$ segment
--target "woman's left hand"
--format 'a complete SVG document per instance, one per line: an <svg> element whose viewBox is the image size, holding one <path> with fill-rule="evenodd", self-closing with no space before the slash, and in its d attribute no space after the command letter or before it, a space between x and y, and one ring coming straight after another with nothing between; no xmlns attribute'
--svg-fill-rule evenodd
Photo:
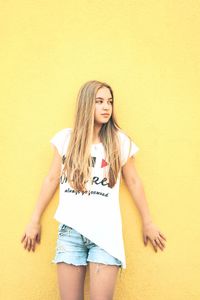
<svg viewBox="0 0 200 300"><path fill-rule="evenodd" d="M143 227L143 240L146 247L147 244L149 239L152 244L154 248L155 252L157 252L157 247L159 247L163 252L163 250L165 246L164 241L166 241L166 240L165 236L161 233L159 229L155 224L151 223L148 224L144 224Z"/></svg>

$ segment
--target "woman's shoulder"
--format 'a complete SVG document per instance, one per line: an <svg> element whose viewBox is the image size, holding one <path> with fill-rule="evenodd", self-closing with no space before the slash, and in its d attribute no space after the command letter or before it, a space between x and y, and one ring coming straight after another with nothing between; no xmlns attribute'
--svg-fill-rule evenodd
<svg viewBox="0 0 200 300"><path fill-rule="evenodd" d="M133 138L123 130L122 129L118 129L117 133L119 138L119 140L121 144L121 145L126 147L127 145L134 144L134 146L136 146L135 141L135 139L131 139Z"/></svg>
<svg viewBox="0 0 200 300"><path fill-rule="evenodd" d="M131 139L127 133L123 130L122 129L118 129L117 132L118 137L123 141L129 139Z"/></svg>
<svg viewBox="0 0 200 300"><path fill-rule="evenodd" d="M63 128L58 131L58 132L67 133L71 133L72 129L73 128L68 127L67 128Z"/></svg>
<svg viewBox="0 0 200 300"><path fill-rule="evenodd" d="M67 127L68 128L63 128L54 133L54 134L51 140L54 141L56 141L60 143L63 143L64 140L66 140L66 138L70 136L71 130L71 128Z"/></svg>
<svg viewBox="0 0 200 300"><path fill-rule="evenodd" d="M68 128L62 128L55 133L57 136L61 136L61 137L70 135L72 128L66 127Z"/></svg>
<svg viewBox="0 0 200 300"><path fill-rule="evenodd" d="M119 130L118 133L119 138L120 142L121 157L122 161L122 166L124 165L128 158L135 155L138 151L140 149L133 139L123 130Z"/></svg>
<svg viewBox="0 0 200 300"><path fill-rule="evenodd" d="M68 144L71 131L71 128L66 127L68 128L63 128L56 132L50 140L51 143L57 148L60 155L62 156L65 151Z"/></svg>

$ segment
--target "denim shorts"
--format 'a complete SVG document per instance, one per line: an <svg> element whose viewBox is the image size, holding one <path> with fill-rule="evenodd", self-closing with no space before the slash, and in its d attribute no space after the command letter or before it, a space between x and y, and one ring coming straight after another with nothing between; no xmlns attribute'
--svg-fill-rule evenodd
<svg viewBox="0 0 200 300"><path fill-rule="evenodd" d="M119 266L122 271L122 265L121 261L116 258L112 256L103 249L81 234L74 229L65 224L59 223L58 230L58 236L56 246L56 253L54 258L51 262L56 264L60 262L64 262L70 264L78 266L83 265L88 265L88 262L103 263L101 264L115 265Z"/></svg>

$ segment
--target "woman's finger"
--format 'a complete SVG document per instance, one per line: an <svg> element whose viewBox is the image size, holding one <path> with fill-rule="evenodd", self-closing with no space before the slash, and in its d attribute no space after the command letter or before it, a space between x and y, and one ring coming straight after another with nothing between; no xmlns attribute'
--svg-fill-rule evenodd
<svg viewBox="0 0 200 300"><path fill-rule="evenodd" d="M28 244L28 251L30 251L31 247L31 242L32 242L30 238L29 237Z"/></svg>
<svg viewBox="0 0 200 300"><path fill-rule="evenodd" d="M162 242L164 241L159 238L159 240L161 244L163 247L164 249L165 245L164 242Z"/></svg>
<svg viewBox="0 0 200 300"><path fill-rule="evenodd" d="M32 241L32 249L33 253L35 250L35 246L36 242L34 238Z"/></svg>
<svg viewBox="0 0 200 300"><path fill-rule="evenodd" d="M24 233L21 239L21 243L22 243L26 236L26 233Z"/></svg>
<svg viewBox="0 0 200 300"><path fill-rule="evenodd" d="M26 250L28 242L27 236L24 241L24 247Z"/></svg>
<svg viewBox="0 0 200 300"><path fill-rule="evenodd" d="M29 252L29 247L30 243L29 238L27 238L27 247L26 247Z"/></svg>
<svg viewBox="0 0 200 300"><path fill-rule="evenodd" d="M155 241L161 250L163 250L163 246L160 240L158 239L160 238L156 238Z"/></svg>
<svg viewBox="0 0 200 300"><path fill-rule="evenodd" d="M166 241L166 239L164 235L160 232L159 231L159 235Z"/></svg>
<svg viewBox="0 0 200 300"><path fill-rule="evenodd" d="M155 251L157 252L157 245L155 241L156 240L151 240L152 243Z"/></svg>
<svg viewBox="0 0 200 300"><path fill-rule="evenodd" d="M146 235L143 235L143 240L146 247L147 244L147 239L148 239Z"/></svg>
<svg viewBox="0 0 200 300"><path fill-rule="evenodd" d="M38 233L38 235L36 237L36 242L39 243L40 243L40 233Z"/></svg>

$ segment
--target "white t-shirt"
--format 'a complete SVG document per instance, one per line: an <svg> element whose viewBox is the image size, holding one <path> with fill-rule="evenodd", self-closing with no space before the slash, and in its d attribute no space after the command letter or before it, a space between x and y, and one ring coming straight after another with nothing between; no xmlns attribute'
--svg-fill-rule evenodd
<svg viewBox="0 0 200 300"><path fill-rule="evenodd" d="M93 163L92 170L92 180L87 182L86 185L88 192L84 193L80 192L75 192L73 188L69 185L66 177L60 176L59 203L56 211L54 217L58 222L63 223L73 228L113 256L122 262L122 268L126 269L126 262L122 227L121 214L119 202L119 190L121 171L119 172L117 182L113 188L108 187L104 174L107 163L105 160L105 154L102 142L91 146L91 153ZM51 139L50 141L57 149L62 158L62 168L65 157L69 141L71 130L71 128L64 128L56 133ZM121 150L122 166L124 165L129 157L134 155L140 148L131 140L131 149L129 154L130 140L126 134L121 131L118 131Z"/></svg>

